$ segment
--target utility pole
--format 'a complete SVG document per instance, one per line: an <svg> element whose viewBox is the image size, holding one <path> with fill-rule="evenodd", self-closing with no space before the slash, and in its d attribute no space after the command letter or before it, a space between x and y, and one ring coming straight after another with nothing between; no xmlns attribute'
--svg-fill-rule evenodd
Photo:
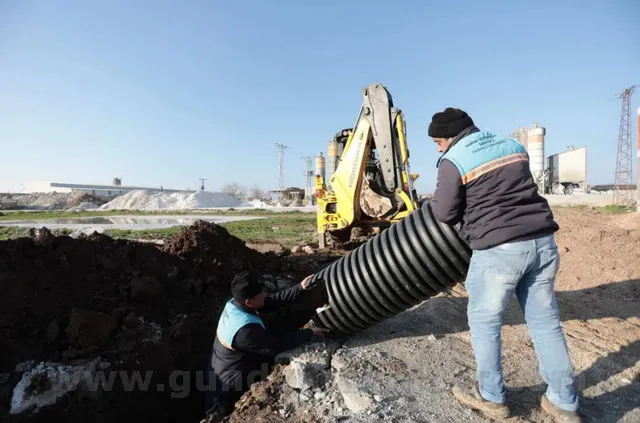
<svg viewBox="0 0 640 423"><path fill-rule="evenodd" d="M276 143L277 152L278 158L278 189L283 191L284 187L284 156L285 150L289 147L280 143Z"/></svg>
<svg viewBox="0 0 640 423"><path fill-rule="evenodd" d="M636 182L637 188L636 208L636 212L640 214L640 106L637 110L637 148L636 152L637 156L637 170L638 174Z"/></svg>
<svg viewBox="0 0 640 423"><path fill-rule="evenodd" d="M198 179L201 181L201 186L200 188L203 192L205 189L205 181L207 181L207 179L201 178Z"/></svg>
<svg viewBox="0 0 640 423"><path fill-rule="evenodd" d="M630 100L636 86L632 86L624 90L619 97L622 101L622 106L618 144L616 169L615 178L615 191L614 204L624 206L630 206L633 200L631 187L632 181L632 153L631 130L631 123Z"/></svg>
<svg viewBox="0 0 640 423"><path fill-rule="evenodd" d="M303 156L302 159L306 161L306 169L304 172L306 182L305 195L305 199L311 197L313 183L314 177L314 172L313 163L314 157L310 156Z"/></svg>

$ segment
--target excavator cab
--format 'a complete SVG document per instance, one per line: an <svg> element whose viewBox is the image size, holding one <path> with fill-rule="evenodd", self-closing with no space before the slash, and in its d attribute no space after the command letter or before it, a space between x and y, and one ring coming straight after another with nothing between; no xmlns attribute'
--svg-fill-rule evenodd
<svg viewBox="0 0 640 423"><path fill-rule="evenodd" d="M409 151L406 143L405 124L402 112L393 106L391 95L382 84L373 84L363 88L363 104L354 128L341 130L332 140L338 149L338 162L332 175L328 175L328 183L320 176L316 176L317 221L320 249L325 247L328 234L335 241L344 241L349 239L353 228L383 228L405 217L417 208L417 196L412 183L418 177L409 172Z"/></svg>

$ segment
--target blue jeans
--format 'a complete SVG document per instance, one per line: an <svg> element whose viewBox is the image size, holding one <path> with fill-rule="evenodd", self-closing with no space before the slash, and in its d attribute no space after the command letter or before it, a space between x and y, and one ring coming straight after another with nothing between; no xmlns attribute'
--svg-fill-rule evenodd
<svg viewBox="0 0 640 423"><path fill-rule="evenodd" d="M501 328L504 311L515 293L523 311L527 325L535 347L540 373L547 385L546 395L550 402L563 409L573 411L578 409L578 399L573 371L559 317L559 313L554 290L554 283L559 264L559 256L554 234L527 241L506 243L490 249L474 251L465 285L469 296L468 317L474 354L477 364L477 378L483 398L492 402L505 403L505 395L501 358Z"/></svg>

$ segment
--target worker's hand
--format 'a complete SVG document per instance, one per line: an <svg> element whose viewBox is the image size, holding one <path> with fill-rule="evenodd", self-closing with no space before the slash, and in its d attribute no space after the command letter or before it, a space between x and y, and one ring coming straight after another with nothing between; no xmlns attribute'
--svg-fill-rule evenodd
<svg viewBox="0 0 640 423"><path fill-rule="evenodd" d="M324 337L326 333L330 332L329 331L328 329L317 327L313 327L312 330L314 335L320 337Z"/></svg>
<svg viewBox="0 0 640 423"><path fill-rule="evenodd" d="M301 282L301 284L302 288L306 290L308 287L309 283L314 275L312 274L308 276Z"/></svg>

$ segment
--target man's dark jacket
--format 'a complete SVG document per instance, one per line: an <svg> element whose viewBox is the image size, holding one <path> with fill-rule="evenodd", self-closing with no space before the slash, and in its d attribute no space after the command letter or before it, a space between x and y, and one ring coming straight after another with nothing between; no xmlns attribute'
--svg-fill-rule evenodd
<svg viewBox="0 0 640 423"><path fill-rule="evenodd" d="M231 402L235 402L249 387L252 383L260 380L268 375L268 366L277 354L307 342L314 335L311 329L296 330L277 334L259 324L250 323L237 330L232 342L232 349L224 347L217 336L214 342L210 365L214 375L215 390L217 394L221 394L228 398ZM290 288L266 297L264 306L259 313L270 313L297 300L303 291L300 284ZM235 304L244 311L251 314L257 313L234 300Z"/></svg>
<svg viewBox="0 0 640 423"><path fill-rule="evenodd" d="M519 154L510 154L514 158L493 156L491 161L483 159L492 148L497 150L507 145L517 152L511 143L518 143L514 140L500 137L490 133L480 133L476 127L469 127L457 136L439 161L437 186L431 202L432 210L439 221L453 224L463 222L461 234L474 250L487 249L508 242L524 241L553 233L559 229L546 200L538 194L537 187L530 170L528 156L524 150ZM467 143L456 147L456 157L464 156L468 163L473 163L472 169L466 169L465 174L461 175L459 162L452 157L448 159L449 154L457 143Z"/></svg>

